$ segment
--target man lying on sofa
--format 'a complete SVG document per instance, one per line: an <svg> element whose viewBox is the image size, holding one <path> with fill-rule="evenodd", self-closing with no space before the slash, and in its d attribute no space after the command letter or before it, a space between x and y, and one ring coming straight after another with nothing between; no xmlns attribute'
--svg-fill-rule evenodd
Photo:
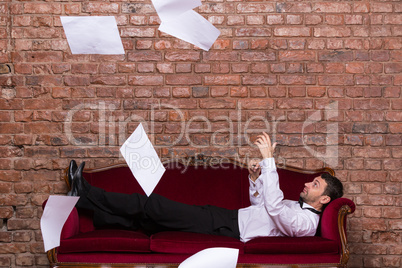
<svg viewBox="0 0 402 268"><path fill-rule="evenodd" d="M148 197L137 193L129 194L106 192L102 189L92 186L83 178L82 173L85 162L78 167L73 160L68 172L72 184L71 195L81 196L76 206L94 211L94 226L119 225L126 228L142 228L151 233L170 230L192 232L233 237L245 242L257 237L268 236L314 236L320 219L319 215L323 209L330 201L343 196L343 185L337 178L326 173L305 184L305 188L300 194L300 201L283 200L283 194L279 187L279 180L273 156L276 144L272 144L269 136L264 132L255 142L261 153L263 160L259 163L250 163L249 167L250 177L250 196L251 206L237 210L230 210L209 205L203 206L194 206L176 202L156 194L152 194Z"/></svg>

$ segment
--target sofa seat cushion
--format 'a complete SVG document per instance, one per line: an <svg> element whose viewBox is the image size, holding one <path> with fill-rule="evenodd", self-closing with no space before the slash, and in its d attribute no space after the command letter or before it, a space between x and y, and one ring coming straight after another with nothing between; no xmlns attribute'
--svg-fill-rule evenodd
<svg viewBox="0 0 402 268"><path fill-rule="evenodd" d="M150 244L149 237L141 232L125 230L111 229L102 229L76 235L68 239L62 240L59 247L58 252L63 253L72 253L95 252L150 252Z"/></svg>
<svg viewBox="0 0 402 268"><path fill-rule="evenodd" d="M234 238L222 236L204 234L185 232L168 231L170 232L163 232L155 234L151 236L151 246L150 244L151 251L161 253L189 254L194 254L204 249L215 247L223 247L234 248L239 249L239 253L244 253L243 248L244 244L238 240Z"/></svg>
<svg viewBox="0 0 402 268"><path fill-rule="evenodd" d="M259 237L247 242L245 245L244 252L252 254L298 254L337 253L339 252L338 245L335 241L330 240L315 236L313 237Z"/></svg>

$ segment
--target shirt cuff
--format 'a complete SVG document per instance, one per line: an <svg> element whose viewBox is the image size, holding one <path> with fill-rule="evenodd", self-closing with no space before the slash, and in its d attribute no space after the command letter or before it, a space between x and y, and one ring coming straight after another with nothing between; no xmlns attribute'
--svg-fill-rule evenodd
<svg viewBox="0 0 402 268"><path fill-rule="evenodd" d="M264 158L259 164L261 167L262 173L268 172L269 171L276 170L276 167L274 158Z"/></svg>

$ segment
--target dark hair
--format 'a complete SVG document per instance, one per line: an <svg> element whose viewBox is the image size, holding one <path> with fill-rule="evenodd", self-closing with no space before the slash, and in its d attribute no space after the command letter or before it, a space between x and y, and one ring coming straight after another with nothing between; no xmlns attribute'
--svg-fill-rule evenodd
<svg viewBox="0 0 402 268"><path fill-rule="evenodd" d="M327 184L327 186L324 191L323 195L326 195L330 197L332 202L335 198L339 198L343 196L343 186L340 180L334 176L333 176L328 173L323 173L322 175L321 173L321 178L324 179Z"/></svg>

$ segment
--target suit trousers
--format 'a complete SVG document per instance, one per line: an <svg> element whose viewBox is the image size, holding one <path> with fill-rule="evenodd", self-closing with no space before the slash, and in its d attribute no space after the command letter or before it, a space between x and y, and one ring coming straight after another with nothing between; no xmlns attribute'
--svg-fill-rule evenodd
<svg viewBox="0 0 402 268"><path fill-rule="evenodd" d="M117 225L125 228L136 229L141 228L150 233L154 233L164 231L182 231L227 236L239 239L240 237L238 222L238 210L231 210L209 205L201 206L189 205L174 201L153 193L149 197L135 193L133 194L127 194L107 192L100 188L95 187L91 187L87 195L81 197L76 206L94 211L94 225L98 227L110 225Z"/></svg>

